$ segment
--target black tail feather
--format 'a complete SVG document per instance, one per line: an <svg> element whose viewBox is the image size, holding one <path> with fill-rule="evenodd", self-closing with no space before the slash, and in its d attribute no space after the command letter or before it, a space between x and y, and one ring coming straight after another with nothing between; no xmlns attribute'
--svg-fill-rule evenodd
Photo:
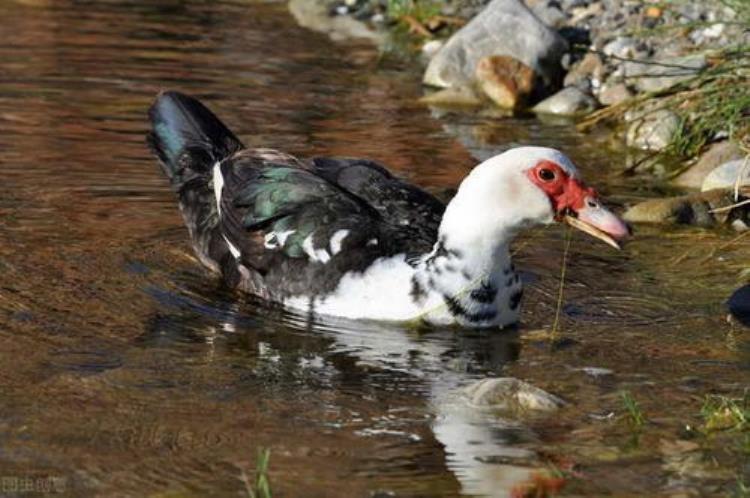
<svg viewBox="0 0 750 498"><path fill-rule="evenodd" d="M177 189L197 175L203 175L209 172L212 165L244 148L239 140L213 113L197 100L179 92L169 91L160 94L148 112L153 127L147 138L149 145L160 160L165 173L170 179L173 185Z"/></svg>

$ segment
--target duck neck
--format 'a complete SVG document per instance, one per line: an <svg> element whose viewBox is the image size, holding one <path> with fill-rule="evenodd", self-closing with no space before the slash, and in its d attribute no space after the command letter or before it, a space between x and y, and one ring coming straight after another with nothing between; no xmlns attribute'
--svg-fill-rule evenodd
<svg viewBox="0 0 750 498"><path fill-rule="evenodd" d="M514 232L511 226L500 223L488 223L480 219L465 216L466 210L461 199L456 198L448 206L440 226L438 239L431 252L421 257L413 282L412 291L413 298L422 291L422 295L439 294L447 309L456 320L474 325L492 325L516 322L521 284L512 264L509 251L509 244Z"/></svg>

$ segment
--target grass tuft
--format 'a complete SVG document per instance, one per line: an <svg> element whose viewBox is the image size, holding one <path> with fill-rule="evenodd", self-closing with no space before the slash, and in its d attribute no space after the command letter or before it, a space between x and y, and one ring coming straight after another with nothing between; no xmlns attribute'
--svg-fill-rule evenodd
<svg viewBox="0 0 750 498"><path fill-rule="evenodd" d="M645 424L646 419L638 402L633 397L629 391L622 391L620 395L624 407L626 412L625 416L628 423L633 429L638 430Z"/></svg>
<svg viewBox="0 0 750 498"><path fill-rule="evenodd" d="M704 427L706 431L713 431L730 430L745 431L750 429L750 392L746 391L742 398L730 398L725 396L715 395L710 395L705 398L701 412L704 419Z"/></svg>
<svg viewBox="0 0 750 498"><path fill-rule="evenodd" d="M388 16L394 19L401 19L405 17L410 17L422 23L439 14L441 9L440 4L435 0L388 0L387 5Z"/></svg>
<svg viewBox="0 0 750 498"><path fill-rule="evenodd" d="M242 474L242 478L244 482L247 494L249 498L272 498L270 483L268 476L268 469L270 458L270 449L266 448L259 448L258 451L254 483L250 484L243 470Z"/></svg>

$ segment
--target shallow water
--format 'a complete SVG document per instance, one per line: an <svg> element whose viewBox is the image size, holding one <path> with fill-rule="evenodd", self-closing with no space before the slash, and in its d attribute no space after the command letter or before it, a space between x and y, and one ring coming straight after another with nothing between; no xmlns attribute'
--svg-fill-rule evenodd
<svg viewBox="0 0 750 498"><path fill-rule="evenodd" d="M233 2L0 2L0 330L0 495L56 494L71 496L248 496L241 476L252 477L258 448L271 449L270 480L275 495L308 497L506 495L534 472L553 464L569 473L564 495L725 495L749 469L736 445L742 433L700 434L700 409L706 393L738 396L748 384L748 333L725 323L722 304L749 258L748 244L729 232L642 228L627 249L619 253L576 233L571 241L559 341L552 345L536 332L554 321L565 232L559 228L532 231L516 243L518 265L529 281L520 329L500 332L414 331L390 325L347 322L311 323L225 291L192 257L174 199L144 143L145 111L159 90L176 88L203 98L249 144L280 148L295 153L363 156L380 160L411 180L437 192L452 188L479 158L519 143L564 148L616 206L653 195L660 187L616 175L626 156L602 135L579 135L569 125L431 111L417 104L419 75L403 63L360 43L333 44L325 36L298 29L282 4ZM455 392L477 378L507 375L521 378L565 398L570 404L556 416L517 421L502 415L467 410ZM623 422L622 389L632 393L649 420L639 432ZM688 438L700 443L697 452L675 453L668 444ZM584 367L605 367L613 372L599 376Z"/></svg>

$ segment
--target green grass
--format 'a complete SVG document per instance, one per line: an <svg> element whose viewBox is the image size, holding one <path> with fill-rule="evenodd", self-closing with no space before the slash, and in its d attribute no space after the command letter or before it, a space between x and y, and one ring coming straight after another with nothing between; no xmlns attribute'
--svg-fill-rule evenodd
<svg viewBox="0 0 750 498"><path fill-rule="evenodd" d="M439 14L441 9L439 1L434 0L388 0L387 5L388 16L394 19L399 19L405 16L410 16L420 22L424 22L429 19Z"/></svg>
<svg viewBox="0 0 750 498"><path fill-rule="evenodd" d="M646 418L638 402L634 399L629 391L622 391L620 394L624 409L625 409L625 417L627 422L633 429L638 430L645 424Z"/></svg>
<svg viewBox="0 0 750 498"><path fill-rule="evenodd" d="M247 494L249 498L272 498L272 493L270 487L270 483L268 475L268 469L270 458L270 449L264 448L259 448L257 458L254 483L250 483L243 471L242 476L245 486Z"/></svg>
<svg viewBox="0 0 750 498"><path fill-rule="evenodd" d="M705 398L701 413L704 419L704 427L706 431L734 430L739 431L747 431L750 427L750 392L746 391L742 398L730 398L725 396L715 395L710 395Z"/></svg>
<svg viewBox="0 0 750 498"><path fill-rule="evenodd" d="M750 486L747 485L741 477L737 477L737 484L733 496L735 498L750 498Z"/></svg>

